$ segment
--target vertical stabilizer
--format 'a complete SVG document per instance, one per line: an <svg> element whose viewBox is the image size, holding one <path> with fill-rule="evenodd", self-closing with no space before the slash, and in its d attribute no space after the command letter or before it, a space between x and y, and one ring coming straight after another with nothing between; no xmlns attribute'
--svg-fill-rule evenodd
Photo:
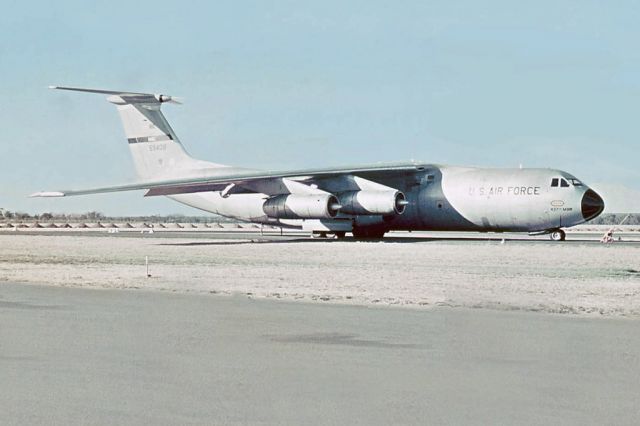
<svg viewBox="0 0 640 426"><path fill-rule="evenodd" d="M130 149L138 176L145 179L150 179L188 176L203 169L209 169L226 166L194 159L187 153L161 111L161 105L166 102L179 103L170 96L128 92L122 92L92 89L85 89L53 86L52 88L110 95L107 100L116 105Z"/></svg>

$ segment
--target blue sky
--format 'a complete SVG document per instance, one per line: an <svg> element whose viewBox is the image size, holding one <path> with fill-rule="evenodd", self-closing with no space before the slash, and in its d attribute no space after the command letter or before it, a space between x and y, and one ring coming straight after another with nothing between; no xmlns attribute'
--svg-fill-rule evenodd
<svg viewBox="0 0 640 426"><path fill-rule="evenodd" d="M111 214L198 213L164 198L143 199L141 192L49 200L25 198L28 193L43 189L75 188L128 182L135 178L126 143L115 109L99 96L49 91L50 84L162 93L185 97L185 105L165 107L165 114L191 154L214 162L260 168L296 168L411 159L462 165L549 167L564 169L586 181L609 188L624 187L639 192L640 88L640 7L638 2L544 1L526 3L503 1L418 1L412 2L328 1L305 4L297 1L153 2L38 2L5 1L0 19L1 107L0 176L0 207L27 212L78 212L96 210Z"/></svg>

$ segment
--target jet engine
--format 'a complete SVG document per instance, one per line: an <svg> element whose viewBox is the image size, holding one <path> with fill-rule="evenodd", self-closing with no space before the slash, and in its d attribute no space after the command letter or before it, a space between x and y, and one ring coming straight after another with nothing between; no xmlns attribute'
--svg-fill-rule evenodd
<svg viewBox="0 0 640 426"><path fill-rule="evenodd" d="M399 191L379 191L362 190L358 191L349 191L338 194L338 200L341 206L341 213L356 215L381 215L402 214L405 208L408 203L403 193Z"/></svg>
<svg viewBox="0 0 640 426"><path fill-rule="evenodd" d="M330 219L335 217L341 208L337 198L333 195L329 194L285 194L275 196L266 200L263 205L263 211L269 217L285 219Z"/></svg>

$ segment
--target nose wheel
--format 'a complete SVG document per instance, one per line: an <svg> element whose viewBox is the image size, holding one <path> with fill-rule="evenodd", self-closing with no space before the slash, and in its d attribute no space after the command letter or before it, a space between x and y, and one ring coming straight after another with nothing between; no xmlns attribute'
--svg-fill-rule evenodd
<svg viewBox="0 0 640 426"><path fill-rule="evenodd" d="M565 232L562 230L558 229L551 232L550 235L551 240L556 241L564 241L566 236Z"/></svg>

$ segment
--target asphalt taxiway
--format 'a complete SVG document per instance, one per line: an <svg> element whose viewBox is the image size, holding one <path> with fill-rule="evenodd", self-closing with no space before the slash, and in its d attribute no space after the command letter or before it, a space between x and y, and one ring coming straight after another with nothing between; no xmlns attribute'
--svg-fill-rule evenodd
<svg viewBox="0 0 640 426"><path fill-rule="evenodd" d="M4 283L0 284L0 410L3 424L551 424L637 424L640 413L636 395L640 394L640 337L637 320L459 309L422 310L310 304L224 296L179 294L153 291L94 290Z"/></svg>

